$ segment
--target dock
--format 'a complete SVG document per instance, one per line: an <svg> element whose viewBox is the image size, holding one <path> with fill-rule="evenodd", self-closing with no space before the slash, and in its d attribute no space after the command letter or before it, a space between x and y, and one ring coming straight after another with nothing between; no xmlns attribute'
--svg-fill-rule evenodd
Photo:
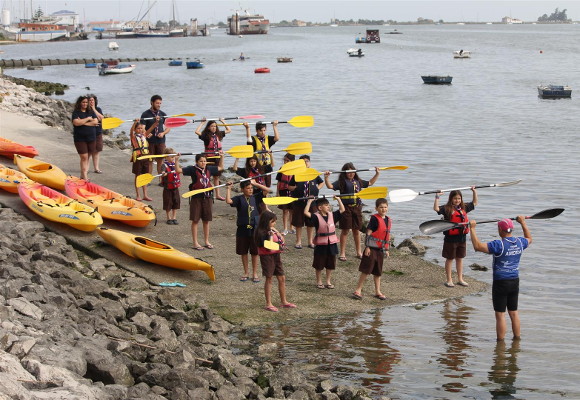
<svg viewBox="0 0 580 400"><path fill-rule="evenodd" d="M38 67L46 66L61 65L86 64L95 63L99 64L114 61L118 61L119 63L138 62L158 61L177 60L182 58L171 58L86 58L64 59L0 59L0 68L25 68L29 66L40 66Z"/></svg>

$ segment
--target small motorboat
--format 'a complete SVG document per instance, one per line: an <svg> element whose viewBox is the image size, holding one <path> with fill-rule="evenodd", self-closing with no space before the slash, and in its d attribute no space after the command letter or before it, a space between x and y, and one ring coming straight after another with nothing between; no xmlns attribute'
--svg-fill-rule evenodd
<svg viewBox="0 0 580 400"><path fill-rule="evenodd" d="M451 84L452 82L453 77L449 76L429 75L427 76L421 76L422 79L425 84Z"/></svg>
<svg viewBox="0 0 580 400"><path fill-rule="evenodd" d="M182 66L182 63L184 63L180 60L173 60L169 61L168 65L171 66Z"/></svg>
<svg viewBox="0 0 580 400"><path fill-rule="evenodd" d="M538 93L539 97L546 99L571 98L572 87L565 85L548 85L538 85Z"/></svg>
<svg viewBox="0 0 580 400"><path fill-rule="evenodd" d="M361 48L358 49L351 48L347 50L347 55L348 53L349 57L362 57L365 55Z"/></svg>
<svg viewBox="0 0 580 400"><path fill-rule="evenodd" d="M108 49L111 51L115 51L119 50L119 45L115 42L113 41L108 43Z"/></svg>
<svg viewBox="0 0 580 400"><path fill-rule="evenodd" d="M109 75L124 74L133 72L137 65L131 64L118 64L113 66L103 63L98 66L99 74L103 76L105 75Z"/></svg>
<svg viewBox="0 0 580 400"><path fill-rule="evenodd" d="M199 69L204 68L205 65L199 60L193 60L195 61L190 61L186 62L186 68L189 69Z"/></svg>
<svg viewBox="0 0 580 400"><path fill-rule="evenodd" d="M253 71L256 73L270 73L270 69L266 67L260 67L262 68L257 68Z"/></svg>
<svg viewBox="0 0 580 400"><path fill-rule="evenodd" d="M27 157L33 158L38 155L38 151L32 146L24 145L11 141L11 140L0 137L0 155L13 159L15 154L18 154Z"/></svg>
<svg viewBox="0 0 580 400"><path fill-rule="evenodd" d="M58 190L65 190L65 180L67 176L61 169L54 165L43 161L15 154L14 157L14 163L17 165L18 169L31 179L42 184Z"/></svg>
<svg viewBox="0 0 580 400"><path fill-rule="evenodd" d="M277 60L278 63L289 63L293 62L293 58L289 57L278 57Z"/></svg>
<svg viewBox="0 0 580 400"><path fill-rule="evenodd" d="M454 51L453 53L453 57L457 59L464 59L471 58L471 52L469 51L460 50L458 51Z"/></svg>
<svg viewBox="0 0 580 400"><path fill-rule="evenodd" d="M85 66L85 68L95 68L97 67L97 63L86 63Z"/></svg>

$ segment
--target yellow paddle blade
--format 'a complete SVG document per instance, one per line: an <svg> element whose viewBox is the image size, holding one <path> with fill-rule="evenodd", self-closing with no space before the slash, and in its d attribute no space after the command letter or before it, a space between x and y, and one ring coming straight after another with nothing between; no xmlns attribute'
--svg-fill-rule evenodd
<svg viewBox="0 0 580 400"><path fill-rule="evenodd" d="M306 165L304 160L303 159L299 159L299 160L292 161L285 164L277 171L279 172L288 175L293 175L297 173L303 172L306 168Z"/></svg>
<svg viewBox="0 0 580 400"><path fill-rule="evenodd" d="M149 159L148 160L155 158L163 158L167 156L168 155L162 154L153 155L149 154L151 155L145 155L137 157L137 160Z"/></svg>
<svg viewBox="0 0 580 400"><path fill-rule="evenodd" d="M278 243L269 240L265 240L264 242L264 246L266 249L273 250L275 251L280 249L280 247Z"/></svg>
<svg viewBox="0 0 580 400"><path fill-rule="evenodd" d="M355 197L358 197L362 199L371 199L386 198L388 190L387 187L370 187L368 188L362 189L360 192L356 193Z"/></svg>
<svg viewBox="0 0 580 400"><path fill-rule="evenodd" d="M152 175L153 174L145 173L147 174L142 174L137 176L136 179L136 185L137 187L141 187L146 185L150 183L156 176Z"/></svg>
<svg viewBox="0 0 580 400"><path fill-rule="evenodd" d="M380 167L379 170L404 170L408 169L408 166L392 166L388 167Z"/></svg>
<svg viewBox="0 0 580 400"><path fill-rule="evenodd" d="M236 146L232 147L229 151L224 152L235 158L247 158L252 157L252 156L254 152L253 147L250 145L239 145L241 146Z"/></svg>
<svg viewBox="0 0 580 400"><path fill-rule="evenodd" d="M214 189L214 187L209 187L207 188L199 189L187 192L182 195L182 198L188 198L195 195L210 191Z"/></svg>
<svg viewBox="0 0 580 400"><path fill-rule="evenodd" d="M265 197L264 199L263 197L263 202L268 205L283 205L291 203L297 200L297 198L287 197Z"/></svg>
<svg viewBox="0 0 580 400"><path fill-rule="evenodd" d="M297 116L287 121L286 122L291 125L295 127L309 127L314 125L314 120L313 116Z"/></svg>
<svg viewBox="0 0 580 400"><path fill-rule="evenodd" d="M181 114L172 115L169 117L177 117L190 116L190 117L192 116L196 116L196 114L192 113L185 113Z"/></svg>
<svg viewBox="0 0 580 400"><path fill-rule="evenodd" d="M295 143L288 146L283 150L291 154L296 155L308 154L312 152L312 144L309 142L298 142L300 143Z"/></svg>
<svg viewBox="0 0 580 400"><path fill-rule="evenodd" d="M107 118L102 119L102 128L105 129L112 129L117 127L124 123L125 121L115 117L111 117Z"/></svg>
<svg viewBox="0 0 580 400"><path fill-rule="evenodd" d="M308 168L303 171L304 172L296 173L294 176L295 181L298 182L305 182L313 180L317 177L323 173L313 168Z"/></svg>

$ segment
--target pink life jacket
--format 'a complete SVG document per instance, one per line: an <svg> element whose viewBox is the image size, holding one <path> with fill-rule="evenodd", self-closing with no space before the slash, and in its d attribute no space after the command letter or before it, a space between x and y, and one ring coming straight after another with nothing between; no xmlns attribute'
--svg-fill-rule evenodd
<svg viewBox="0 0 580 400"><path fill-rule="evenodd" d="M318 222L319 222L315 237L313 241L315 245L327 245L331 244L338 243L339 240L336 234L336 230L332 211L328 215L328 221L325 221L322 215L318 212L313 214L318 218Z"/></svg>

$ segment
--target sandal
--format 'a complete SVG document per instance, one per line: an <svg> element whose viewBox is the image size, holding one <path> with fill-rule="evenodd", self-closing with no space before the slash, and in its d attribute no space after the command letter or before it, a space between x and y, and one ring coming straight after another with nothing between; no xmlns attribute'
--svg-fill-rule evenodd
<svg viewBox="0 0 580 400"><path fill-rule="evenodd" d="M380 300L385 300L387 299L386 296L382 295L375 295L374 297Z"/></svg>
<svg viewBox="0 0 580 400"><path fill-rule="evenodd" d="M298 244L293 247L296 249L302 249L303 248L302 245Z"/></svg>
<svg viewBox="0 0 580 400"><path fill-rule="evenodd" d="M447 283L447 282L443 285L449 288L453 288L455 285L451 283Z"/></svg>
<svg viewBox="0 0 580 400"><path fill-rule="evenodd" d="M242 276L240 279L240 281L245 282L249 280L249 277L247 276Z"/></svg>
<svg viewBox="0 0 580 400"><path fill-rule="evenodd" d="M267 311L274 312L278 312L278 308L277 308L274 306L269 306L265 307L266 312Z"/></svg>
<svg viewBox="0 0 580 400"><path fill-rule="evenodd" d="M104 172L102 170L98 169L94 170L94 172L98 174L102 174Z"/></svg>
<svg viewBox="0 0 580 400"><path fill-rule="evenodd" d="M324 289L325 287L326 286L322 284L318 284L317 283L316 288L320 289Z"/></svg>
<svg viewBox="0 0 580 400"><path fill-rule="evenodd" d="M205 250L205 248L201 246L198 247L192 246L193 249L199 251Z"/></svg>
<svg viewBox="0 0 580 400"><path fill-rule="evenodd" d="M295 304L291 303L285 303L287 304L283 304L279 307L286 308L297 308L297 306Z"/></svg>
<svg viewBox="0 0 580 400"><path fill-rule="evenodd" d="M469 284L463 281L459 281L461 282L457 282L457 285L463 286L464 287L468 287L469 285Z"/></svg>
<svg viewBox="0 0 580 400"><path fill-rule="evenodd" d="M363 299L362 295L355 292L352 293L352 298L356 300L361 300Z"/></svg>
<svg viewBox="0 0 580 400"><path fill-rule="evenodd" d="M261 280L258 278L253 278L252 281L254 283L260 283Z"/></svg>
<svg viewBox="0 0 580 400"><path fill-rule="evenodd" d="M347 258L345 256L341 256L337 258L341 261L347 261Z"/></svg>
<svg viewBox="0 0 580 400"><path fill-rule="evenodd" d="M336 287L332 284L326 284L325 287L327 289L333 289Z"/></svg>
<svg viewBox="0 0 580 400"><path fill-rule="evenodd" d="M208 249L214 249L214 246L211 244L207 244L202 247L204 247Z"/></svg>

